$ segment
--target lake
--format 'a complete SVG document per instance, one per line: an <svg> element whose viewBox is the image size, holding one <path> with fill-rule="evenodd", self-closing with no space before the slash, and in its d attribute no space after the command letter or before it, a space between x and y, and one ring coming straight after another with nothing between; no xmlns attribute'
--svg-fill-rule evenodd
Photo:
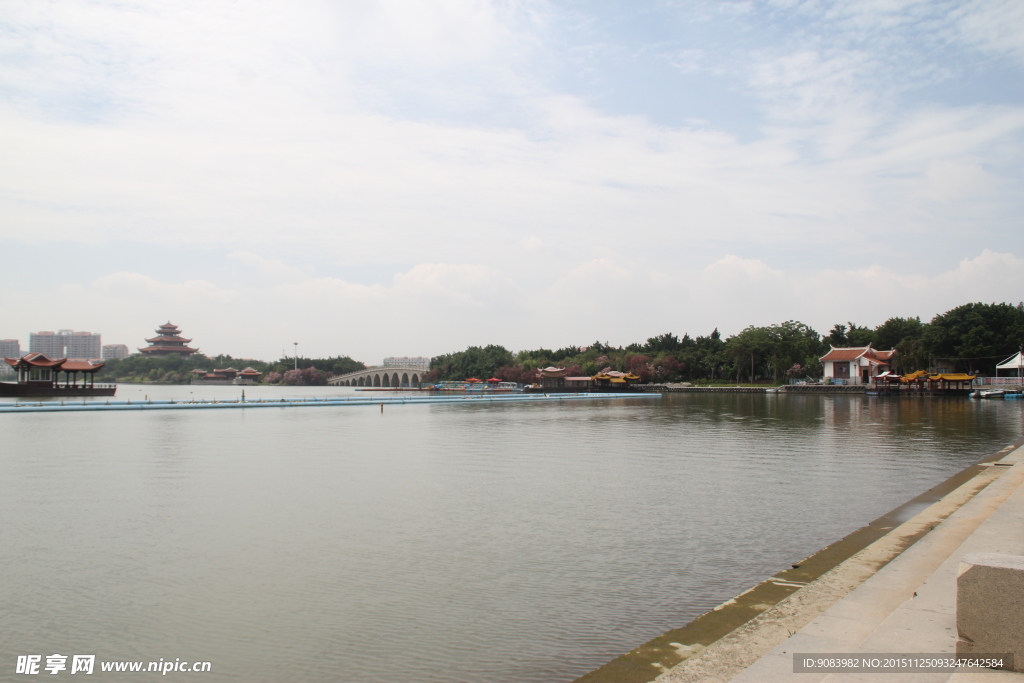
<svg viewBox="0 0 1024 683"><path fill-rule="evenodd" d="M4 674L7 678L20 654L95 654L98 660L209 660L213 669L203 680L278 681L570 681L649 639L684 623L872 520L1024 434L1021 402L840 395L674 394L662 398L531 404L363 406L236 410L0 415L0 491ZM118 399L238 397L240 387L120 386ZM352 389L245 387L247 398L351 394Z"/></svg>

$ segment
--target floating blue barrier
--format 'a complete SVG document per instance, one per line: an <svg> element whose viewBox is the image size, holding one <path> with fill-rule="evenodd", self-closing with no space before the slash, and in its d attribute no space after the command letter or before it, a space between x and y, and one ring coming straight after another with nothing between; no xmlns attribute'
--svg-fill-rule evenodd
<svg viewBox="0 0 1024 683"><path fill-rule="evenodd" d="M334 406L354 406L439 403L498 403L524 401L558 401L626 398L659 398L662 394L654 393L559 393L547 394L436 396L384 397L377 398L359 397L324 397L265 399L239 399L221 400L211 399L135 401L84 401L71 403L66 401L5 403L0 405L0 413L55 412L146 410L175 410Z"/></svg>

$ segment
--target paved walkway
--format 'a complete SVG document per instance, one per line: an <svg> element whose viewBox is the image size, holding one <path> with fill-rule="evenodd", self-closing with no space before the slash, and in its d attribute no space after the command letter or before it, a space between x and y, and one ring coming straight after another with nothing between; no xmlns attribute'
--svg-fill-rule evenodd
<svg viewBox="0 0 1024 683"><path fill-rule="evenodd" d="M918 674L864 673L793 673L793 653L955 653L956 636L956 580L959 561L966 553L987 552L1024 555L1024 447L1020 447L993 463L987 477L991 482L912 546L861 583L856 578L861 553L870 555L877 544L885 545L885 537L758 617L755 621L657 678L657 683L688 683L699 681L753 683L801 681L848 682L966 683L976 681L1024 682L1024 674L1004 672ZM941 506L971 493L969 482L934 505ZM836 590L827 588L852 581L860 584L836 599ZM929 509L905 524L928 517ZM899 537L901 527L890 533Z"/></svg>

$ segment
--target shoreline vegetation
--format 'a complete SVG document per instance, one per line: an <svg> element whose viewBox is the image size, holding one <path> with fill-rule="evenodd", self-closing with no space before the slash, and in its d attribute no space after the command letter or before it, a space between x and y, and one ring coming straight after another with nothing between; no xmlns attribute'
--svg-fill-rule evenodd
<svg viewBox="0 0 1024 683"><path fill-rule="evenodd" d="M538 369L553 365L568 369L571 376L591 376L602 371L615 370L639 375L641 383L689 382L697 386L777 386L793 380L816 380L823 374L819 359L831 346L897 349L894 371L903 373L937 368L992 376L996 363L1016 352L1024 341L1024 304L968 303L936 316L926 324L919 318L890 318L873 329L850 322L836 324L826 336L796 320L765 326L750 326L724 340L717 328L708 335L694 338L667 333L619 348L599 341L584 347L570 346L554 350L543 348L513 352L500 345L477 346L433 357L425 380L430 382L495 377L524 384L533 382ZM284 358L270 362L220 355L211 358L198 354L190 357L170 356L154 359L137 355L108 362L101 372L102 381L148 384L189 384L192 370L252 367L261 373L261 385L324 386L330 377L364 369L368 366L345 355L328 358Z"/></svg>

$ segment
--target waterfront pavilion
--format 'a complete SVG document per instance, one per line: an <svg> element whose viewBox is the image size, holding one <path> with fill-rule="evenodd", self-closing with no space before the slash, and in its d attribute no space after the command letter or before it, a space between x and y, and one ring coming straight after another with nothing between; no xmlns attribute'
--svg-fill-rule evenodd
<svg viewBox="0 0 1024 683"><path fill-rule="evenodd" d="M105 362L97 362L65 359L53 360L41 353L33 352L19 359L5 358L4 361L16 371L18 384L45 387L70 387L94 388L95 374L104 367ZM78 373L82 373L82 385L78 384ZM65 373L62 383L60 372Z"/></svg>

